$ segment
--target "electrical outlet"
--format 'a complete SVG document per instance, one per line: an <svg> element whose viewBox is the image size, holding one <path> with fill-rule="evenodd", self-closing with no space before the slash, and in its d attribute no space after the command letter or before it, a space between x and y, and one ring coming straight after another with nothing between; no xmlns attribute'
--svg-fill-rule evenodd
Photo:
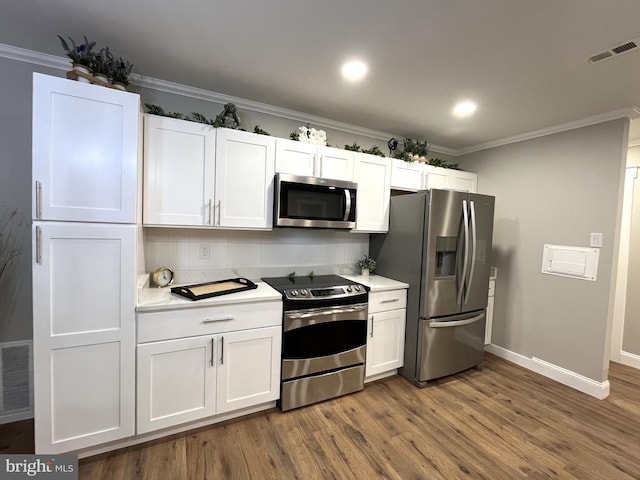
<svg viewBox="0 0 640 480"><path fill-rule="evenodd" d="M591 233L590 236L590 247L599 248L603 247L603 234L601 233Z"/></svg>
<svg viewBox="0 0 640 480"><path fill-rule="evenodd" d="M199 259L202 260L206 260L210 259L210 245L208 244L200 244L199 247Z"/></svg>

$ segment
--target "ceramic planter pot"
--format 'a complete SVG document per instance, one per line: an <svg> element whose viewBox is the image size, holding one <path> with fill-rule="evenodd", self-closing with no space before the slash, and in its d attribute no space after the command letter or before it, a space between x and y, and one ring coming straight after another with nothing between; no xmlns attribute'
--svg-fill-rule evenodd
<svg viewBox="0 0 640 480"><path fill-rule="evenodd" d="M79 64L73 64L73 70L89 75L91 75L91 71L90 70L87 66ZM76 81L83 83L90 83L92 82L88 79L82 76L78 76Z"/></svg>

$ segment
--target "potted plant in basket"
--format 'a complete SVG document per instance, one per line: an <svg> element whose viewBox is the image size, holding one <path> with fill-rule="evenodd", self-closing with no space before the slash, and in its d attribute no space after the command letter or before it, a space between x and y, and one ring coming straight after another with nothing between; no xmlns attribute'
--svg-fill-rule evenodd
<svg viewBox="0 0 640 480"><path fill-rule="evenodd" d="M104 47L99 52L94 55L90 66L94 76L99 80L107 84L110 83L110 78L112 78L114 73L114 64L115 66L114 58L108 47Z"/></svg>
<svg viewBox="0 0 640 480"><path fill-rule="evenodd" d="M129 61L125 61L121 57L117 60L113 61L111 78L113 82L114 87L122 90L126 90L126 88L129 84L129 77L132 71L133 65Z"/></svg>
<svg viewBox="0 0 640 480"><path fill-rule="evenodd" d="M364 276L368 276L370 272L374 270L376 266L376 261L372 258L366 255L363 258L357 261L357 265L361 270L361 274Z"/></svg>
<svg viewBox="0 0 640 480"><path fill-rule="evenodd" d="M58 35L63 48L66 52L67 56L71 59L74 70L89 75L91 74L91 66L94 56L94 52L91 50L96 46L96 41L89 41L85 35L84 38L84 43L77 45L71 37L68 38L72 46L71 48L64 38ZM89 79L79 76L78 81L87 83L91 83Z"/></svg>

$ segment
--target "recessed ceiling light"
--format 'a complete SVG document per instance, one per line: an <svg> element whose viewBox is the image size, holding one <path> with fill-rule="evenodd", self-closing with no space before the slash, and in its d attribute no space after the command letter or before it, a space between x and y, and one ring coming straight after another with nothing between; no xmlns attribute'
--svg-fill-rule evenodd
<svg viewBox="0 0 640 480"><path fill-rule="evenodd" d="M476 111L477 106L474 102L468 101L463 101L457 104L456 104L453 110L453 115L460 117L464 117L468 116L472 114Z"/></svg>
<svg viewBox="0 0 640 480"><path fill-rule="evenodd" d="M351 82L356 82L362 80L368 71L368 67L361 61L357 60L352 60L344 63L341 69L341 73L345 79Z"/></svg>

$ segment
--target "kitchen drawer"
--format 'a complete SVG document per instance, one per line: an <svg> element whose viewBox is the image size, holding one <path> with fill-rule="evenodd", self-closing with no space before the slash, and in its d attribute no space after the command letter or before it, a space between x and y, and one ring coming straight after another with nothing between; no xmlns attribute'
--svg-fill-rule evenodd
<svg viewBox="0 0 640 480"><path fill-rule="evenodd" d="M489 283L488 296L492 296L491 297L495 295L495 280L490 280Z"/></svg>
<svg viewBox="0 0 640 480"><path fill-rule="evenodd" d="M406 289L400 289L396 290L379 292L373 292L369 294L369 306L368 310L370 314L377 312L406 308Z"/></svg>
<svg viewBox="0 0 640 480"><path fill-rule="evenodd" d="M254 302L243 304L235 304L198 308L189 308L137 314L137 343L141 343L195 336L223 333L240 330L282 325L282 304L281 300L265 302Z"/></svg>

